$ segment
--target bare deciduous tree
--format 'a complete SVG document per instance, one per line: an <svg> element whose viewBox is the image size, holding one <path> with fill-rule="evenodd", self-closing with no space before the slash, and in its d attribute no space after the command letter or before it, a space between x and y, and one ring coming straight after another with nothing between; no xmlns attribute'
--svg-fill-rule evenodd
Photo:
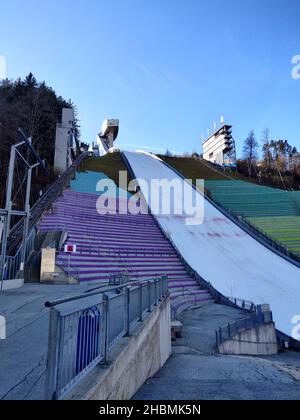
<svg viewBox="0 0 300 420"><path fill-rule="evenodd" d="M250 130L249 134L244 143L243 153L245 161L246 159L248 163L248 169L249 177L251 177L253 172L253 170L255 170L258 157L258 144L256 140L254 130Z"/></svg>

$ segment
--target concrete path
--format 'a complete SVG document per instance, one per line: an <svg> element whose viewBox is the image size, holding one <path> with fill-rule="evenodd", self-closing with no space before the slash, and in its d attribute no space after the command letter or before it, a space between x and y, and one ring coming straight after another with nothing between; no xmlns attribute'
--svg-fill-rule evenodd
<svg viewBox="0 0 300 420"><path fill-rule="evenodd" d="M88 286L65 286L33 284L28 284L20 289L0 293L0 314L6 318L7 340L0 340L0 399L16 400L31 399L43 399L44 393L44 387L49 318L49 310L44 305L46 301L59 299L63 297L81 293L94 287Z"/></svg>
<svg viewBox="0 0 300 420"><path fill-rule="evenodd" d="M217 305L210 305L205 307L185 312L181 316L181 320L184 324L183 337L173 345L173 354L163 369L153 378L146 383L135 396L134 400L250 400L276 400L289 399L300 400L300 353L292 352L286 352L279 355L265 358L255 357L224 356L216 354L214 348L215 340L214 329L225 324L230 320L234 320L244 316L243 312L230 308Z"/></svg>
<svg viewBox="0 0 300 420"><path fill-rule="evenodd" d="M181 314L184 325L184 337L173 346L173 355L165 367L156 377L149 381L137 394L136 399L169 399L174 400L179 399L300 399L300 354L288 352L275 357L261 358L218 356L214 352L214 329L242 316L244 312L217 305L211 305ZM32 400L43 399L48 332L49 310L44 307L44 302L84 292L95 286L55 286L32 284L21 289L0 294L0 314L6 316L7 326L7 340L0 340L0 400Z"/></svg>

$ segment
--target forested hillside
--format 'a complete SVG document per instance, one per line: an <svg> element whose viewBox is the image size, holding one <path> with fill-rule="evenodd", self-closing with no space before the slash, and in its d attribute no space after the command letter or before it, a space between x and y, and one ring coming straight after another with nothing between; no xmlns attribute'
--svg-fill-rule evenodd
<svg viewBox="0 0 300 420"><path fill-rule="evenodd" d="M3 206L7 171L10 153L10 147L17 142L17 128L22 128L28 137L31 137L33 145L43 159L46 159L47 165L51 173L50 177L45 177L41 171L36 171L34 175L32 195L32 201L36 199L40 191L45 189L47 185L53 181L52 170L53 166L56 124L61 122L61 116L62 108L76 108L70 100L66 100L57 94L54 89L48 86L45 82L39 83L31 73L23 80L19 79L15 81L5 80L0 83L0 201ZM18 189L19 178L22 179L22 163L16 168L15 189ZM79 129L78 122L76 119L75 132L77 139L79 139ZM17 204L21 198L16 196Z"/></svg>

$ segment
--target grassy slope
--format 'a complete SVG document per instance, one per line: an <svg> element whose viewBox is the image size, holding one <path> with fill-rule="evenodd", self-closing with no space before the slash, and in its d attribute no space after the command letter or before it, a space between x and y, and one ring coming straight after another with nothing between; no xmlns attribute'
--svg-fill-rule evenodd
<svg viewBox="0 0 300 420"><path fill-rule="evenodd" d="M81 170L81 171L100 172L105 174L116 183L117 186L119 186L119 171L123 171L127 172L128 182L130 182L131 178L127 170L123 160L119 152L114 152L116 153L111 153L99 158L87 158Z"/></svg>
<svg viewBox="0 0 300 420"><path fill-rule="evenodd" d="M212 179L216 180L221 179L225 180L229 178L215 170L209 167L197 160L192 158L181 158L162 156L158 156L163 160L183 174L187 179L192 179L195 184L196 179Z"/></svg>

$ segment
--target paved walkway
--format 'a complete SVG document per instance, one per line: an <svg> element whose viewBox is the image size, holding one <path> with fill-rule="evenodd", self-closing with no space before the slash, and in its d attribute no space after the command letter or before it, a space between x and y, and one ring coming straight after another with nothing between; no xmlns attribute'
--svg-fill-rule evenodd
<svg viewBox="0 0 300 420"><path fill-rule="evenodd" d="M250 400L270 400L291 399L300 400L300 353L292 352L286 352L279 355L265 358L255 357L224 356L216 354L214 350L215 338L214 332L217 327L225 325L230 320L234 320L244 316L243 312L230 308L217 305L210 305L205 307L186 312L181 317L184 327L182 340L177 340L173 347L173 354L163 369L152 379L147 382L135 396L134 400Z"/></svg>
<svg viewBox="0 0 300 420"><path fill-rule="evenodd" d="M43 399L44 393L44 388L46 357L48 339L49 311L44 305L46 301L58 299L67 296L80 293L92 288L87 286L65 286L32 284L28 284L20 289L0 293L0 314L6 317L7 336L7 340L0 340L0 399L20 400L27 399Z"/></svg>
<svg viewBox="0 0 300 420"><path fill-rule="evenodd" d="M242 312L217 305L210 305L181 315L184 326L184 337L173 346L173 355L165 367L156 377L149 381L136 395L136 399L169 399L174 400L188 399L300 399L300 354L291 352L284 353L275 357L263 358L219 356L214 353L214 331L216 327L243 316ZM44 302L80 293L92 288L91 286L55 286L32 284L18 290L0 293L0 314L6 316L7 326L7 340L0 340L0 399L29 400L43 399L48 332L49 310L44 307Z"/></svg>

